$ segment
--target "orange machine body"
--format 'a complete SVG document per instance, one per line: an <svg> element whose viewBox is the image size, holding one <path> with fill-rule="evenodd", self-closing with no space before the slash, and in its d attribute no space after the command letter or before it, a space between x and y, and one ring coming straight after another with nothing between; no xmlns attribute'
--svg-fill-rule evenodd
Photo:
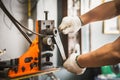
<svg viewBox="0 0 120 80"><path fill-rule="evenodd" d="M37 35L33 41L30 40L27 34L26 35L24 31L22 31L21 27L20 29L20 26L25 28L25 27L20 24L13 16L9 13L4 5L1 0L0 1L0 6L3 11L9 18L14 24L17 28L28 41L30 44L30 46L26 52L22 54L23 55L18 58L12 59L4 61L0 61L0 78L6 78L6 77L10 78L23 77L21 76L32 75L38 73L43 73L45 70L46 72L52 69L53 67L53 71L55 69L53 65L53 60L50 59L54 57L53 56L54 44L56 44L54 40L53 34L54 32L53 33L54 27L54 20L47 20L47 11L46 14L46 20L44 20L36 21L36 31L37 33L45 35L44 37L39 35L39 36ZM51 33L52 31L52 35ZM45 44L44 42L45 40Z"/></svg>
<svg viewBox="0 0 120 80"><path fill-rule="evenodd" d="M15 71L15 70L11 68L10 70L9 68L8 75L10 78L17 77L30 74L36 73L40 71L39 62L40 58L39 60L40 48L38 46L39 44L38 43L39 39L38 41L38 36L36 36L36 37L33 41L28 50L24 53L23 54L20 58L19 56L18 68L17 66L17 71ZM38 32L38 27L39 29L38 25L38 21L36 21L36 32ZM28 61L24 61L27 59L28 59Z"/></svg>
<svg viewBox="0 0 120 80"><path fill-rule="evenodd" d="M2 65L3 64L5 65L1 66L0 67L2 67L0 74L2 78L3 77L6 78L7 77L11 79L19 78L27 76L31 76L39 74L47 74L55 71L59 68L54 67L53 62L54 47L52 46L56 43L54 42L53 41L51 45L48 45L46 44L47 42L44 44L44 38L46 42L47 41L45 37L50 35L45 33L48 33L44 31L46 31L50 32L48 31L50 28L51 32L53 29L51 30L54 26L54 21L52 20L41 20L43 21L39 20L41 21L36 21L36 32L42 34L46 35L44 36L36 35L35 39L32 42L32 43L26 52L22 54L23 55L18 58L9 60L10 61L4 61L2 62L1 60L0 64ZM48 40L50 39L50 40L54 37L52 36L51 39L49 37ZM49 34L51 35L53 35L54 34Z"/></svg>
<svg viewBox="0 0 120 80"><path fill-rule="evenodd" d="M19 59L18 68L17 72L12 69L9 70L8 75L10 78L17 77L21 76L35 73L39 71L39 67L38 60L39 62L38 57L39 50L38 45L38 39L36 36L36 39L35 39L30 47L27 52L24 53ZM28 62L25 62L26 57L27 58L28 58L32 59ZM30 65L34 64L32 65L34 65L32 69L30 66Z"/></svg>

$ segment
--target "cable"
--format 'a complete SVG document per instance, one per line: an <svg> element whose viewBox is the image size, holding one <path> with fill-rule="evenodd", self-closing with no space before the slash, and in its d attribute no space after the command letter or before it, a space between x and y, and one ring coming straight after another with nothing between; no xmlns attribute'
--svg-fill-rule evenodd
<svg viewBox="0 0 120 80"><path fill-rule="evenodd" d="M28 29L22 25L9 13L4 5L1 0L0 1L0 6L1 8L4 12L14 24L23 35L28 41L31 45L32 43L32 42L27 34L25 34L19 26L20 26L25 29L33 33L34 34L41 36L48 36L46 35L40 34L35 32Z"/></svg>
<svg viewBox="0 0 120 80"><path fill-rule="evenodd" d="M45 36L47 35L37 33L35 32L30 30L22 25L16 20L15 20L21 27L33 33L34 34L41 36Z"/></svg>
<svg viewBox="0 0 120 80"><path fill-rule="evenodd" d="M30 44L31 46L32 42L27 34L25 34L22 30L14 20L16 20L14 18L8 11L4 5L1 0L0 1L0 6L3 11L9 18L14 24L17 28L23 35L27 40Z"/></svg>
<svg viewBox="0 0 120 80"><path fill-rule="evenodd" d="M22 23L19 23L12 15L8 16L12 19L12 21L17 23L18 24L23 28L28 31L29 31L34 34L40 36L45 36L47 35L40 34L30 30L22 25L20 24ZM0 0L0 1L1 1L2 0ZM2 4L3 4L3 3L2 2ZM7 10L7 9L6 8L6 10ZM5 10L5 12L6 12L6 11ZM8 11L7 12L8 14ZM9 12L9 14L10 14L10 13Z"/></svg>

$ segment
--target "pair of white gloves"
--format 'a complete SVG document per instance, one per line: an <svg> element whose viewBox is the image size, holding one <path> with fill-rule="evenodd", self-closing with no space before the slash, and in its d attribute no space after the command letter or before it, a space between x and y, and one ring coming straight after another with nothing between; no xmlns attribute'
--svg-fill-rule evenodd
<svg viewBox="0 0 120 80"><path fill-rule="evenodd" d="M59 27L59 30L64 34L72 33L76 33L78 30L79 32L79 30L82 26L82 22L80 18L78 16L70 17L66 16L68 17L64 17ZM77 60L77 57L80 56L76 53L72 53L68 59L67 59L63 65L65 69L66 68L69 72L75 73L73 74L79 75L83 74L86 69L87 68L84 68L80 67L80 65Z"/></svg>

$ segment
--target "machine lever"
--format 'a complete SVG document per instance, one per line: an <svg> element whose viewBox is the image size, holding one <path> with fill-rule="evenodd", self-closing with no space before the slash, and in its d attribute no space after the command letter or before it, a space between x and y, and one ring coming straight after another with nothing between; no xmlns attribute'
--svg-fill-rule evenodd
<svg viewBox="0 0 120 80"><path fill-rule="evenodd" d="M58 48L63 59L64 62L66 59L65 51L64 50L61 39L59 33L58 29L56 28L55 27L54 34L54 39Z"/></svg>

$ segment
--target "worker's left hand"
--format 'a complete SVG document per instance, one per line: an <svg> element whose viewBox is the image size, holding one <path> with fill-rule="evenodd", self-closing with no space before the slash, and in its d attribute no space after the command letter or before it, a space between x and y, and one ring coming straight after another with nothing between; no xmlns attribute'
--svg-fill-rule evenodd
<svg viewBox="0 0 120 80"><path fill-rule="evenodd" d="M59 30L64 34L72 33L76 33L81 27L82 23L79 17L77 16L71 16L73 17L69 16L67 16L63 18L61 23L59 27Z"/></svg>
<svg viewBox="0 0 120 80"><path fill-rule="evenodd" d="M73 73L77 75L79 75L83 74L86 69L87 68L80 68L80 65L79 67L76 57L77 59L78 54L74 53L73 52L63 65L68 71Z"/></svg>

